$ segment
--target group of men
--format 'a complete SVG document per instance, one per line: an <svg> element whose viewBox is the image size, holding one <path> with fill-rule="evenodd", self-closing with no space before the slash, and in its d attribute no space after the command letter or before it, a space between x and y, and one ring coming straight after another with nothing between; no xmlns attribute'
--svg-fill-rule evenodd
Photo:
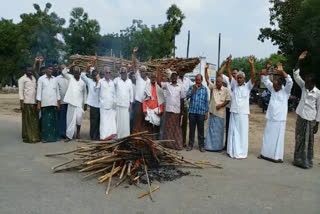
<svg viewBox="0 0 320 214"><path fill-rule="evenodd" d="M88 105L90 109L90 139L95 140L105 140L125 137L133 133L148 130L155 139L161 139L164 146L181 151L185 146L188 152L193 149L196 127L200 152L226 150L230 158L243 159L247 158L249 126L248 117L250 92L254 86L256 74L254 67L254 57L248 57L251 69L251 79L245 83L245 73L236 69L231 72L230 64L231 57L227 58L226 62L219 71L214 84L210 81L208 73L208 63L205 68L205 85L201 74L197 75L194 82L184 76L184 71L170 70L171 65L164 67L157 66L157 71L150 74L150 80L147 74L147 67L138 65L136 57L137 48L134 48L132 58L132 65L120 68L120 75L116 77L112 75L110 67L105 67L101 74L95 69L96 57L91 60L83 72L73 63L68 67L64 67L57 78L52 75L52 67L48 66L42 76L38 77L35 68L27 67L26 74L19 79L19 92L22 114L22 137L24 142L53 142L63 138L69 140L80 137L80 130L83 117ZM270 102L266 116L267 120L260 158L279 162L283 162L284 144L288 100L293 83L292 79L283 69L281 64L277 64L277 68L271 83L268 71L272 64L268 64L266 68L261 71L262 79L271 94ZM320 118L320 93L314 84L314 78L307 76L304 82L299 74L299 63L293 75L295 80L302 90L302 96L297 110L296 141L294 164L303 168L312 168L314 135L317 131ZM186 135L189 121L189 139L187 146ZM209 120L205 139L205 122L208 118ZM305 58L306 51L299 58L299 62ZM35 65L42 60L36 57ZM73 75L68 72L73 68ZM164 74L170 75L167 80ZM226 69L228 76L223 74Z"/></svg>

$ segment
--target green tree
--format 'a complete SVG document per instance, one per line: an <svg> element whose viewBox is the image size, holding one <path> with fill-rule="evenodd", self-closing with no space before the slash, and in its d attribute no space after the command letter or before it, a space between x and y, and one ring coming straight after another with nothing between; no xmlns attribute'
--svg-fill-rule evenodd
<svg viewBox="0 0 320 214"><path fill-rule="evenodd" d="M174 46L174 56L175 54L175 37L180 33L183 23L184 18L185 20L185 16L178 6L175 4L174 4L170 6L166 12L167 17L167 21L164 25L164 31L169 32L170 32L170 41L173 42Z"/></svg>
<svg viewBox="0 0 320 214"><path fill-rule="evenodd" d="M68 55L74 54L93 55L95 54L97 45L100 38L100 27L97 21L93 19L89 19L88 13L84 12L83 8L74 8L71 12L71 17L69 21L69 25L67 29L65 29L63 34L65 42L67 47L67 51Z"/></svg>
<svg viewBox="0 0 320 214"><path fill-rule="evenodd" d="M35 13L23 14L20 16L22 21L18 24L20 33L18 47L21 51L21 55L24 60L21 61L24 63L26 59L31 64L35 56L40 55L44 57L46 63L51 63L59 61L61 54L63 50L63 42L58 39L58 35L62 33L63 26L66 21L62 18L58 17L58 15L53 12L49 14L49 11L52 5L49 3L47 3L42 11L39 5L34 4Z"/></svg>
<svg viewBox="0 0 320 214"><path fill-rule="evenodd" d="M270 39L275 45L279 45L279 52L288 58L288 67L293 68L300 53L307 49L309 53L307 58L302 66L302 70L304 74L309 73L316 73L320 65L320 12L320 0L288 0L284 1L274 0L269 0L272 4L272 8L270 8L270 23L271 27L260 29L261 33L258 38L262 42L267 39ZM320 79L317 78L318 84L320 84Z"/></svg>
<svg viewBox="0 0 320 214"><path fill-rule="evenodd" d="M8 84L8 83L12 78L14 74L17 74L21 65L20 57L20 53L16 46L18 42L19 37L20 33L19 32L18 25L14 24L12 20L1 19L0 24L0 83L1 85Z"/></svg>

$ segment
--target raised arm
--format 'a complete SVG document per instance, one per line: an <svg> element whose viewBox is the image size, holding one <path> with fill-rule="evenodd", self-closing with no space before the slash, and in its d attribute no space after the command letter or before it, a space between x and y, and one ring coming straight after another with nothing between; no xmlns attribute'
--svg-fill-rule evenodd
<svg viewBox="0 0 320 214"><path fill-rule="evenodd" d="M270 80L268 73L268 70L266 69L262 69L261 73L262 77L262 80L265 85L269 91L272 91L273 89L273 84Z"/></svg>
<svg viewBox="0 0 320 214"><path fill-rule="evenodd" d="M71 62L73 63L71 64L62 70L62 74L65 78L69 80L70 78L71 80L71 74L68 73L71 68L75 66L75 62Z"/></svg>
<svg viewBox="0 0 320 214"><path fill-rule="evenodd" d="M34 61L33 67L32 70L33 75L36 79L40 76L39 75L37 71L37 63L41 61L40 60L39 57L36 57ZM41 66L39 63L39 69L40 71L40 66Z"/></svg>
<svg viewBox="0 0 320 214"><path fill-rule="evenodd" d="M81 72L81 79L85 82L88 87L89 84L89 79L86 74L88 74L90 72L90 68L91 68L93 64L90 62L89 62L86 67L85 71L83 72Z"/></svg>
<svg viewBox="0 0 320 214"><path fill-rule="evenodd" d="M209 82L210 82L208 72L209 65L210 64L206 63L205 68L205 79L207 83L208 87L210 85Z"/></svg>
<svg viewBox="0 0 320 214"><path fill-rule="evenodd" d="M156 67L156 73L157 83L161 88L161 78L160 67L158 64Z"/></svg>
<svg viewBox="0 0 320 214"><path fill-rule="evenodd" d="M132 64L134 72L137 72L138 70L138 66L137 62L136 53L138 50L138 49L136 46L133 50L132 59Z"/></svg>
<svg viewBox="0 0 320 214"><path fill-rule="evenodd" d="M277 70L279 73L279 74L283 76L284 79L285 77L286 81L285 90L287 94L290 94L291 92L292 86L293 88L293 83L292 79L284 70L281 63L279 63L281 62L277 63Z"/></svg>
<svg viewBox="0 0 320 214"><path fill-rule="evenodd" d="M226 68L227 68L227 69L229 80L231 83L232 75L230 67L230 63L232 58L231 54L226 60L226 62L220 69L218 73L219 76L222 76L223 75Z"/></svg>
<svg viewBox="0 0 320 214"><path fill-rule="evenodd" d="M295 71L294 70L293 75L294 79L301 89L302 88L305 86L305 83L303 79L301 78L300 73L300 62L306 57L307 53L307 51L303 51L305 52L301 53L296 64Z"/></svg>
<svg viewBox="0 0 320 214"><path fill-rule="evenodd" d="M251 82L253 86L255 83L255 79L256 75L254 65L254 58L255 57L251 56L249 57L249 61L251 69Z"/></svg>

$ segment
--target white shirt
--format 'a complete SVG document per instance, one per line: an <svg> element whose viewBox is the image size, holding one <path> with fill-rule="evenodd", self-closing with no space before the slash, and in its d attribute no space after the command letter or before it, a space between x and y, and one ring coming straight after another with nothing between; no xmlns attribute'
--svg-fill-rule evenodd
<svg viewBox="0 0 320 214"><path fill-rule="evenodd" d="M99 98L100 108L106 109L110 109L113 108L116 102L115 86L113 81L111 80L107 81L104 77L102 80L101 78L98 84L95 88L97 93L99 94Z"/></svg>
<svg viewBox="0 0 320 214"><path fill-rule="evenodd" d="M173 85L171 83L167 82L162 82L161 85L164 90L165 97L166 103L166 112L180 113L181 109L181 99L183 99L186 97L186 93L182 85L179 84Z"/></svg>
<svg viewBox="0 0 320 214"><path fill-rule="evenodd" d="M57 79L53 76L52 75L49 79L46 74L43 74L38 80L37 92L37 96L36 96L38 101L41 101L41 107L53 106L57 106L57 101L61 100L60 99L59 87L58 86Z"/></svg>
<svg viewBox="0 0 320 214"><path fill-rule="evenodd" d="M223 77L223 81L226 85L227 89L228 89L230 94L232 93L231 88L230 80L229 77L224 74L221 76ZM231 102L229 102L229 104L225 107L230 108L231 106ZM232 78L233 80L233 77Z"/></svg>
<svg viewBox="0 0 320 214"><path fill-rule="evenodd" d="M99 102L99 90L95 90L96 82L92 79L87 77L85 72L82 72L81 75L81 79L84 81L88 88L88 95L86 103L87 104L90 106L97 108L99 108L100 107Z"/></svg>
<svg viewBox="0 0 320 214"><path fill-rule="evenodd" d="M64 102L72 105L78 107L83 108L83 106L85 103L87 96L87 92L85 83L81 79L81 78L77 81L74 77L74 76L68 73L69 69L65 68L62 72L62 74L65 78L69 80L69 85L66 93L64 98Z"/></svg>
<svg viewBox="0 0 320 214"><path fill-rule="evenodd" d="M190 86L194 84L193 83L189 78L185 77L184 76L182 81L181 78L179 78L177 79L177 83L182 85L185 91L185 95L186 94Z"/></svg>
<svg viewBox="0 0 320 214"><path fill-rule="evenodd" d="M262 76L262 79L265 85L271 93L271 96L266 115L267 120L280 121L286 121L287 117L288 107L288 101L293 84L292 78L288 75L286 79L286 85L281 87L283 88L278 91L278 92L275 91L273 87L273 83L270 81L269 76Z"/></svg>
<svg viewBox="0 0 320 214"><path fill-rule="evenodd" d="M145 88L147 83L150 83L150 79L148 77L145 81L141 76L141 75L139 71L138 70L135 74L136 79L135 96L135 100L139 102L142 102L143 101Z"/></svg>
<svg viewBox="0 0 320 214"><path fill-rule="evenodd" d="M124 82L120 77L118 77L114 79L114 81L116 92L116 102L117 106L127 107L131 106L130 105L133 101L133 93L132 84L131 80L127 78Z"/></svg>
<svg viewBox="0 0 320 214"><path fill-rule="evenodd" d="M301 98L298 106L296 110L296 113L302 118L306 120L312 121L315 120L320 123L320 93L319 89L315 87L310 91L309 90L305 88L305 83L300 76L300 69L297 69L297 70L293 72L293 76L297 84L298 84L302 91Z"/></svg>
<svg viewBox="0 0 320 214"><path fill-rule="evenodd" d="M250 79L247 83L245 83L239 87L238 82L233 79L232 78L231 85L232 92L231 95L231 105L230 112L242 114L250 114L249 105L250 91L252 90L253 86L253 85Z"/></svg>
<svg viewBox="0 0 320 214"><path fill-rule="evenodd" d="M27 77L27 75L25 74L18 80L19 94L19 99L24 101L25 104L36 104L36 89L37 87L36 80L31 74L31 78Z"/></svg>
<svg viewBox="0 0 320 214"><path fill-rule="evenodd" d="M61 99L61 104L67 104L63 101L67 90L68 89L69 81L61 75L58 75L60 76L56 77L57 79L59 90L60 95Z"/></svg>

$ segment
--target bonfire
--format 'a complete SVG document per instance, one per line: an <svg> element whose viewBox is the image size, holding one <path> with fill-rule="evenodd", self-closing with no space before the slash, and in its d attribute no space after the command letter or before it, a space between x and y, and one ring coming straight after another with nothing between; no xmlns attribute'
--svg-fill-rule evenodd
<svg viewBox="0 0 320 214"><path fill-rule="evenodd" d="M161 144L165 140L159 141L152 140L152 135L147 132L136 133L124 138L105 141L100 141L78 140L78 142L85 143L84 145L79 144L77 148L71 151L51 154L46 154L47 157L62 155L72 155L72 158L68 161L52 167L53 172L59 172L69 170L76 170L80 173L86 173L82 178L97 177L99 183L107 183L106 194L109 194L111 186L117 187L126 181L130 184L136 185L140 183L147 184L149 191L139 195L138 199L148 195L152 201L151 193L159 189L159 186L152 187L153 181L163 182L166 181L171 181L189 174L189 172L184 172L178 169L180 167L188 167L203 168L207 167L222 168L221 166L212 164L208 161L202 160L193 160L184 157L177 152L163 147Z"/></svg>

